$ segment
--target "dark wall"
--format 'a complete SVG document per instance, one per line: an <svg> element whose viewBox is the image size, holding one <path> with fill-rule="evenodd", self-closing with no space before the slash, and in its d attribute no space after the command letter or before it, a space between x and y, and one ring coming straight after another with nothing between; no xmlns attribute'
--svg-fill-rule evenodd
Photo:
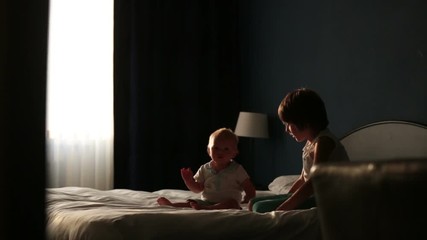
<svg viewBox="0 0 427 240"><path fill-rule="evenodd" d="M270 120L270 131L271 137L267 140L255 140L256 153L254 181L261 185L266 184L279 174L300 174L302 145L283 133L283 128L277 117L277 106L287 92L299 87L306 87L314 89L323 97L329 114L330 128L339 137L358 127L375 121L388 120L407 120L427 124L427 1L423 0L346 0L338 1L326 0L276 1L246 0L240 2L240 36L242 60L242 110L268 113Z"/></svg>

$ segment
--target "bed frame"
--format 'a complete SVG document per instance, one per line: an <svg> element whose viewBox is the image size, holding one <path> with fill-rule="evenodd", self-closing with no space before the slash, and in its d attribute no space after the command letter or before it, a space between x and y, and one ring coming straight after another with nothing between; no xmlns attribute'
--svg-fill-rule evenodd
<svg viewBox="0 0 427 240"><path fill-rule="evenodd" d="M341 141L346 149L351 161L375 160L379 161L395 159L420 159L427 158L427 126L418 123L405 121L382 121L363 126L352 131L342 138Z"/></svg>

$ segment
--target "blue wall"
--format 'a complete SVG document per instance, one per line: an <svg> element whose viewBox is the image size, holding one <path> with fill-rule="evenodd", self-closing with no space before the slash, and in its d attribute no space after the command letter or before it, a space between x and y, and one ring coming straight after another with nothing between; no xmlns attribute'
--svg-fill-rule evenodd
<svg viewBox="0 0 427 240"><path fill-rule="evenodd" d="M324 100L329 114L330 128L339 137L362 125L381 120L407 120L427 124L427 0L391 0L387 1L365 0L320 1L316 0L284 1L276 0L241 0L240 5L240 34L242 70L242 111L263 112L269 114L270 132L270 139L255 139L254 144L255 154L253 179L257 184L266 186L274 177L284 174L300 174L302 143L297 143L283 132L283 128L277 116L277 106L286 93L296 88L304 86L316 90Z"/></svg>

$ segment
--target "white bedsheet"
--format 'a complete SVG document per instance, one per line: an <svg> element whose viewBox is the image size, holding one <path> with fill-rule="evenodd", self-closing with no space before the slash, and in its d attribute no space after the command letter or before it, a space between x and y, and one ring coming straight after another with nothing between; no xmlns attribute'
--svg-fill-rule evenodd
<svg viewBox="0 0 427 240"><path fill-rule="evenodd" d="M295 239L319 239L321 234L317 216L316 208L283 212L255 213L245 210L195 210L188 208L177 208L166 206L159 206L155 200L160 196L164 196L174 201L184 201L189 198L199 198L198 194L183 190L169 189L153 192L138 191L119 189L105 191L80 187L65 187L63 188L50 188L46 189L47 233L48 239L91 239L109 240L128 239L201 239L205 240L212 239L282 239L286 240ZM266 191L257 191L257 194L271 194Z"/></svg>

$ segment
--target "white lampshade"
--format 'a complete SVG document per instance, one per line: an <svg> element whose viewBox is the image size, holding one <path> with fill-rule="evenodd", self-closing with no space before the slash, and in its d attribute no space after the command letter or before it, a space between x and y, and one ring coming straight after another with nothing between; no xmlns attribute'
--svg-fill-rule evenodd
<svg viewBox="0 0 427 240"><path fill-rule="evenodd" d="M268 125L267 116L266 114L249 112L240 112L239 115L236 126L235 130L235 134L238 136L246 137L259 138L267 138L269 137L268 130Z"/></svg>

